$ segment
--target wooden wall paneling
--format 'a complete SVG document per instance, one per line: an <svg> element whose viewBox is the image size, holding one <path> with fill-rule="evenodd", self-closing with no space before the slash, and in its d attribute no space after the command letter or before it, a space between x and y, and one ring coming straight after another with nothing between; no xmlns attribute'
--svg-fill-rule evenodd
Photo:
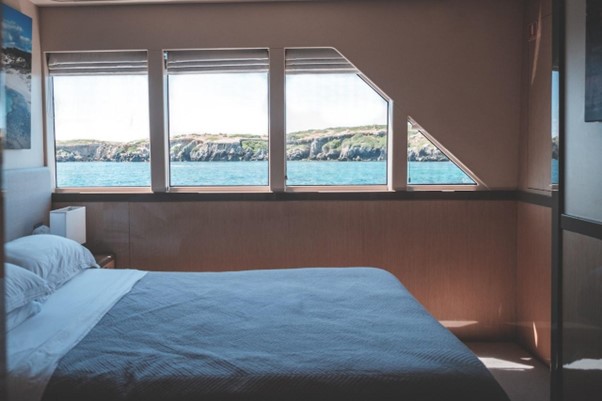
<svg viewBox="0 0 602 401"><path fill-rule="evenodd" d="M215 271L263 268L330 266L372 266L384 268L396 275L432 314L463 339L510 339L514 336L516 243L516 201L246 201L242 202L87 202L81 204L88 207L88 246L94 251L112 251L117 255L118 266L154 270ZM55 202L55 208L67 205Z"/></svg>
<svg viewBox="0 0 602 401"><path fill-rule="evenodd" d="M511 338L514 332L514 279L516 232L516 203L512 201L292 201L251 202L138 202L130 204L130 235L131 263L133 267L154 270L212 271L266 268L329 266L372 266L384 268L396 275L429 310L463 338Z"/></svg>
<svg viewBox="0 0 602 401"><path fill-rule="evenodd" d="M94 253L114 253L116 256L116 266L120 268L126 268L131 267L130 258L130 253L129 224L130 224L128 203L122 202L113 202L109 203L95 202L87 202L76 204L79 206L86 206L86 219L87 239L86 246ZM69 206L77 206L73 203L53 203L53 209Z"/></svg>
<svg viewBox="0 0 602 401"><path fill-rule="evenodd" d="M594 401L599 400L602 390L602 240L567 231L563 231L563 343L562 347L563 357L563 384L564 400Z"/></svg>
<svg viewBox="0 0 602 401"><path fill-rule="evenodd" d="M518 341L532 353L550 366L551 336L551 246L552 212L549 208L519 201L518 206L517 233L517 264L516 273L517 309L517 333Z"/></svg>

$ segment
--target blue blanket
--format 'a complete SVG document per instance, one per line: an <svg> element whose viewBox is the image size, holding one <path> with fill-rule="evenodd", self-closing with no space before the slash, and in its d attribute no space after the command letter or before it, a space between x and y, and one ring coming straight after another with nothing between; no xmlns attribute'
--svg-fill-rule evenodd
<svg viewBox="0 0 602 401"><path fill-rule="evenodd" d="M243 400L247 401L346 400L467 400L507 401L507 397L481 362L455 337L430 316L393 275L379 269L365 268L315 268L215 273L149 273L103 317L84 339L62 359L45 391L44 400L131 401Z"/></svg>

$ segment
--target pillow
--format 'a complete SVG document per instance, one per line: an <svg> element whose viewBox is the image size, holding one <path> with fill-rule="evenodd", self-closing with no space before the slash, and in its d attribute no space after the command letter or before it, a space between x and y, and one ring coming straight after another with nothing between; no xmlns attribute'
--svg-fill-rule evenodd
<svg viewBox="0 0 602 401"><path fill-rule="evenodd" d="M16 309L6 314L6 331L10 331L29 318L33 316L41 311L41 303L36 301L32 301L27 304Z"/></svg>
<svg viewBox="0 0 602 401"><path fill-rule="evenodd" d="M28 304L32 301L44 297L50 293L50 289L45 280L33 273L21 267L9 263L5 263L5 291L6 295L5 300L6 304L5 307L7 313L24 306Z"/></svg>
<svg viewBox="0 0 602 401"><path fill-rule="evenodd" d="M78 243L65 237L47 234L41 234L22 237L5 244L5 260L22 267L36 274L46 280L51 290L55 290L84 270L91 267L98 267L93 256L89 250Z"/></svg>

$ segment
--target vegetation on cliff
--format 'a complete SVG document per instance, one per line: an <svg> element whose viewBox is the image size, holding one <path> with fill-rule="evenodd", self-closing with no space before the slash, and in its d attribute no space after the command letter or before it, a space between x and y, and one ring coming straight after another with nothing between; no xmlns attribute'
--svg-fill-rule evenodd
<svg viewBox="0 0 602 401"><path fill-rule="evenodd" d="M336 127L318 130L310 130L287 134L286 157L290 160L382 161L387 159L387 132L385 126ZM257 161L268 160L268 136L254 135L196 134L186 134L170 138L170 160L175 161ZM58 162L75 161L130 161L135 162L148 161L150 157L149 140L140 140L124 143L88 140L56 141L56 158ZM408 139L409 143L408 158L412 161L440 161L448 159L417 131L410 131Z"/></svg>

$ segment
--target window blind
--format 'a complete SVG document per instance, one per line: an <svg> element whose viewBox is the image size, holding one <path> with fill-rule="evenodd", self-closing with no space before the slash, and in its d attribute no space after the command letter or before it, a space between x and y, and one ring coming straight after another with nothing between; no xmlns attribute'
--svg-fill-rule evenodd
<svg viewBox="0 0 602 401"><path fill-rule="evenodd" d="M360 73L353 64L352 64L336 50L331 48L315 48L311 49L287 49L285 56L286 73Z"/></svg>
<svg viewBox="0 0 602 401"><path fill-rule="evenodd" d="M168 51L165 54L165 65L168 74L191 73L256 72L267 72L269 69L269 55L267 49L231 49L227 50L202 50Z"/></svg>
<svg viewBox="0 0 602 401"><path fill-rule="evenodd" d="M50 75L99 75L122 74L143 74L147 73L147 54L143 51L130 51L128 52L89 52L67 53L52 53L48 55L48 68Z"/></svg>

